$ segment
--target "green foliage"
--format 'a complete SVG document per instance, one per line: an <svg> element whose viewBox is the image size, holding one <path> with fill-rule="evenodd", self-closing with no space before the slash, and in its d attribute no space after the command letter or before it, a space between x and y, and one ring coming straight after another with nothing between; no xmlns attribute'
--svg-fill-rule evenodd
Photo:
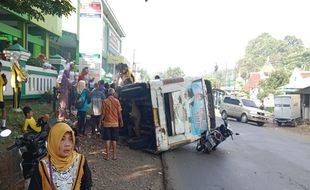
<svg viewBox="0 0 310 190"><path fill-rule="evenodd" d="M232 83L235 79L235 73L233 69L226 69L224 70L219 70L210 74L205 75L204 79L205 78L211 81L213 87L215 88L219 88L223 86L225 86L234 85L229 83L230 82Z"/></svg>
<svg viewBox="0 0 310 190"><path fill-rule="evenodd" d="M262 100L270 94L277 95L281 94L280 93L278 89L279 87L284 85L288 83L289 81L289 77L291 73L290 73L284 69L280 69L271 73L270 77L265 80L260 81L259 86L260 84L261 90L258 95L258 99L261 100Z"/></svg>
<svg viewBox="0 0 310 190"><path fill-rule="evenodd" d="M75 9L71 4L70 0L44 0L40 1L36 0L1 0L0 2L0 6L2 6L17 13L22 14L28 14L30 18L33 18L39 21L40 20L44 21L44 15L49 15L61 17L62 16L69 16L71 12L75 11Z"/></svg>
<svg viewBox="0 0 310 190"><path fill-rule="evenodd" d="M50 103L52 102L53 95L51 90L49 91L44 92L44 95L43 93L42 98L43 102Z"/></svg>
<svg viewBox="0 0 310 190"><path fill-rule="evenodd" d="M141 81L145 82L150 80L151 79L149 75L146 70L142 69L140 71L140 75Z"/></svg>
<svg viewBox="0 0 310 190"><path fill-rule="evenodd" d="M159 73L159 75L162 79L169 78L184 77L185 75L183 71L180 67L173 67L175 68L169 67L165 72L161 73Z"/></svg>
<svg viewBox="0 0 310 190"><path fill-rule="evenodd" d="M255 72L259 71L266 62L269 57L270 63L276 68L285 68L291 70L296 67L305 69L310 68L310 50L305 48L302 41L294 36L286 36L283 40L279 40L274 38L267 33L264 33L252 40L247 45L244 58L240 59L237 64L238 71L239 71L244 79L248 78L250 72Z"/></svg>

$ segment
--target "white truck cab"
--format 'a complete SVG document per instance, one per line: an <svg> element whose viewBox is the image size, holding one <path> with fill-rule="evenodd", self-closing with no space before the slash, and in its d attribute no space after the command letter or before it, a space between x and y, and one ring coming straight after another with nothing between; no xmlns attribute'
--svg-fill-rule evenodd
<svg viewBox="0 0 310 190"><path fill-rule="evenodd" d="M213 102L212 90L210 82L201 78L172 78L174 79L156 80L145 83L137 83L124 86L119 91L119 96L123 110L124 127L120 131L120 135L126 137L129 147L136 149L142 149L157 153L190 143L200 139L202 133L215 127L215 118Z"/></svg>

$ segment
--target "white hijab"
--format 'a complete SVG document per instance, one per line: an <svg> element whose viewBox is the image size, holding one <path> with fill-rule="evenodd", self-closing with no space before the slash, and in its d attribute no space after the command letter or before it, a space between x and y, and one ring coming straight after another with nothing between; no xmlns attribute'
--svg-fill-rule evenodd
<svg viewBox="0 0 310 190"><path fill-rule="evenodd" d="M77 89L78 93L80 93L81 95L82 91L86 88L86 82L84 80L80 80L77 85Z"/></svg>

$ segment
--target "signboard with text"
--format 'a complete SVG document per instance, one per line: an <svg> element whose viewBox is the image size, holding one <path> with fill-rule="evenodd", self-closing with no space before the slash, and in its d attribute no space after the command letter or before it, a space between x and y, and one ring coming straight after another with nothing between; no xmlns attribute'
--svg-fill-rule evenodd
<svg viewBox="0 0 310 190"><path fill-rule="evenodd" d="M92 79L94 76L96 81L100 80L100 75L102 64L103 38L103 32L104 22L102 16L102 4L100 0L81 0L80 3L80 59L80 63L79 67L80 71L85 67L89 67L89 75Z"/></svg>

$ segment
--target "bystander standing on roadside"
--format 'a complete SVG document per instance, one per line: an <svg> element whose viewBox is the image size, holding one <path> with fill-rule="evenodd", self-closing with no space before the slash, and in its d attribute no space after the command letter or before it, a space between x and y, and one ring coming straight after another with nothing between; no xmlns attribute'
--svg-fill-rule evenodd
<svg viewBox="0 0 310 190"><path fill-rule="evenodd" d="M96 133L100 128L102 110L102 102L105 98L104 92L102 92L99 88L99 87L98 83L95 83L94 86L94 88L90 95L91 97L91 104L92 112L91 116L92 126L92 135L95 135Z"/></svg>
<svg viewBox="0 0 310 190"><path fill-rule="evenodd" d="M80 80L78 83L77 88L77 93L81 95L81 99L82 103L83 103L81 108L78 108L77 116L78 120L78 133L84 135L85 135L85 124L86 114L88 107L87 97L88 95L88 91L86 87L86 84L84 80Z"/></svg>
<svg viewBox="0 0 310 190"><path fill-rule="evenodd" d="M105 93L106 89L104 85L104 83L105 85L104 80L99 80L98 83L98 87L101 92Z"/></svg>
<svg viewBox="0 0 310 190"><path fill-rule="evenodd" d="M88 67L84 67L79 75L78 80L78 81L83 80L86 82L86 85L88 89L90 86L90 82L93 82L94 80L94 78L90 78L88 75L89 71Z"/></svg>
<svg viewBox="0 0 310 190"><path fill-rule="evenodd" d="M59 110L58 121L64 121L66 118L67 114L66 112L69 107L69 96L71 87L70 76L70 70L64 70L61 82L59 92L60 90L59 105Z"/></svg>
<svg viewBox="0 0 310 190"><path fill-rule="evenodd" d="M110 146L112 141L113 153L113 160L116 160L117 158L116 150L117 146L117 141L119 137L119 127L123 127L123 122L121 112L121 107L120 103L118 99L114 97L116 91L112 88L111 87L108 91L108 98L107 98L103 101L102 108L102 116L103 136L103 140L105 140L106 154L106 160L110 160Z"/></svg>
<svg viewBox="0 0 310 190"><path fill-rule="evenodd" d="M5 74L3 73L1 73L2 71L2 62L0 62L0 103L0 107L2 115L2 123L1 127L4 128L6 127L6 114L4 98L4 94L3 94L5 87L7 83L7 78Z"/></svg>

